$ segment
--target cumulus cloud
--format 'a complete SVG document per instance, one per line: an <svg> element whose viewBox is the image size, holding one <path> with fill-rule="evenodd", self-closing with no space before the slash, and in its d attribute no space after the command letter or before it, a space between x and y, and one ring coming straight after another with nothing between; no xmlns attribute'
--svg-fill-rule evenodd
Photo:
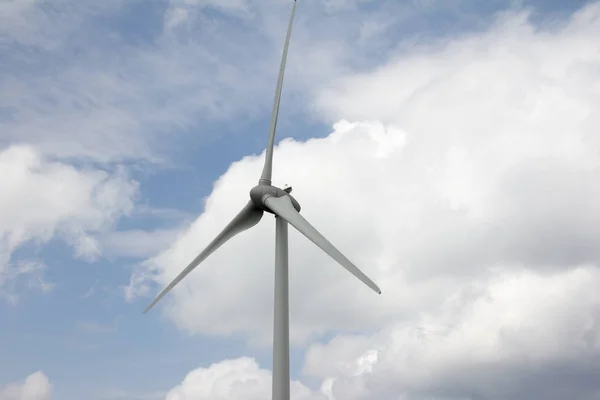
<svg viewBox="0 0 600 400"><path fill-rule="evenodd" d="M353 177L341 175L327 165L359 163L372 158L384 160L389 151L382 152L382 143L403 143L396 137L400 132L380 126L374 129L375 143L342 133L323 140L313 140L306 144L287 141L277 149L275 179L283 186L282 175L299 191L298 197L304 208L304 215L310 220L327 236L377 280L380 276L377 265L369 261L378 256L380 233L372 225L385 218L374 209L356 215L353 221L347 221L347 215L362 206L371 193L367 192L351 196L338 205L336 195L351 191ZM181 302L169 313L182 328L216 334L226 334L238 331L252 332L261 340L269 337L272 308L273 220L267 216L257 227L231 241L227 250L216 253L189 278L195 284L173 292L173 297ZM345 306L337 299L354 290L356 298L365 301L359 310L375 304L377 297L366 288L362 289L352 276L339 267L311 243L299 235L291 233L292 272L292 306L295 315L293 332L294 340L301 340L330 326L332 316L312 311L325 301L339 312L337 320L347 328L356 327L354 315L358 310ZM161 284L171 279L193 255L218 232L247 200L248 191L259 175L262 161L261 157L249 157L234 165L215 185L215 190L207 200L204 213L170 250L147 263L140 273L149 272L158 267L160 273L155 277ZM318 159L316 154L331 154L331 156L300 169L300 161L308 152ZM355 236L344 235L335 229L336 223L343 223L346 229L356 232ZM214 294L211 307L203 307L196 302ZM387 313L382 307L383 314L372 313L373 322ZM184 316L191 312L197 316L192 319ZM217 313L229 316L225 319L216 317ZM301 293L312 293L311 298L305 298ZM252 302L238 300L253 298ZM321 178L313 183L315 175ZM239 297L230 295L238 292ZM345 146L345 151L337 151Z"/></svg>
<svg viewBox="0 0 600 400"><path fill-rule="evenodd" d="M207 368L199 368L190 372L180 384L167 393L165 400L190 400L198 398L216 400L260 400L271 398L271 372L260 368L254 359L246 358L241 358L233 360L227 360L211 365ZM296 381L291 381L291 400L325 400L326 398L318 393L314 393L304 385Z"/></svg>
<svg viewBox="0 0 600 400"><path fill-rule="evenodd" d="M539 31L521 14L505 17L489 34L453 41L437 52L424 51L369 75L342 79L333 85L343 96L327 95L331 104L353 117L381 119L386 122L337 123L330 137L303 142L283 141L276 151L275 181L293 184L305 216L383 286L384 298L373 296L299 235L291 235L293 335L298 340L328 329L349 329L380 324L390 317L433 305L460 279L480 275L497 266L525 264L528 268L563 269L582 263L596 263L600 194L593 183L599 181L597 128L600 124L592 110L598 107L597 75L593 57L581 49L597 48L598 10L598 4L583 10L557 31ZM172 296L166 312L181 327L197 333L226 334L238 331L267 334L271 307L273 224L268 217L257 228L234 239L225 251L216 252ZM164 285L222 228L244 203L248 191L258 176L262 158L251 156L236 163L216 182L203 214L170 250L153 260L149 269L158 271L155 280ZM375 75L381 81L380 92L364 95ZM381 105L369 113L364 98ZM553 62L560 51L560 65Z"/></svg>
<svg viewBox="0 0 600 400"><path fill-rule="evenodd" d="M600 281L600 270L595 266L581 266L572 270L545 275L525 270L514 272L499 271L488 280L477 285L465 284L446 300L436 312L424 314L413 324L398 323L372 336L340 336L325 345L315 345L308 350L304 370L306 374L323 378L334 399L402 398L485 399L565 398L596 399L599 388L595 378L600 368L600 298L596 289Z"/></svg>
<svg viewBox="0 0 600 400"><path fill-rule="evenodd" d="M48 378L43 372L39 371L30 375L22 382L11 383L3 387L0 385L0 400L46 400L50 399L51 389L51 385Z"/></svg>
<svg viewBox="0 0 600 400"><path fill-rule="evenodd" d="M600 105L599 51L600 3L593 3L562 22L543 28L535 27L527 13L505 14L486 32L427 44L403 43L400 56L371 72L342 76L315 97L315 106L324 118L337 122L329 136L304 142L283 139L275 153L275 184L290 183L307 219L382 286L383 296L376 296L291 229L291 336L296 344L339 331L363 332L352 336L341 335L324 345L316 345L308 352L305 372L324 380L322 391L332 399L393 398L419 399L596 398L600 389L594 379L599 363L597 333L599 251L595 244L600 236L600 150L598 109ZM200 334L225 335L237 332L267 344L271 336L274 221L267 216L256 229L242 234L213 255L165 299L164 314L184 330ZM246 202L247 192L259 176L262 156L249 156L233 164L216 182L202 214L170 249L136 270L137 284L166 284L201 250Z"/></svg>
<svg viewBox="0 0 600 400"><path fill-rule="evenodd" d="M3 211L0 215L0 285L17 276L39 271L44 268L37 261L13 260L12 256L15 250L28 243L39 245L47 242L53 238L61 239L71 247L75 256L87 261L94 261L102 252L95 235L110 230L118 218L131 212L137 192L137 184L120 171L110 173L105 171L90 169L79 169L70 165L46 159L30 146L12 146L0 152L0 169L4 172L0 178L0 207Z"/></svg>

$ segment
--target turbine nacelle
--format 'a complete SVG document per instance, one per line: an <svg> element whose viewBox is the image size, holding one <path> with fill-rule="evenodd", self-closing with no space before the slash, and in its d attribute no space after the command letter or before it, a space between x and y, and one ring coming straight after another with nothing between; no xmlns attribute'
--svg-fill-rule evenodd
<svg viewBox="0 0 600 400"><path fill-rule="evenodd" d="M283 189L270 185L260 183L260 184L256 186L250 190L250 198L255 207L259 209L272 214L276 214L265 203L267 199L272 197L277 198L288 196L290 199L296 211L300 213L301 207L297 200L290 194L291 190L291 187Z"/></svg>

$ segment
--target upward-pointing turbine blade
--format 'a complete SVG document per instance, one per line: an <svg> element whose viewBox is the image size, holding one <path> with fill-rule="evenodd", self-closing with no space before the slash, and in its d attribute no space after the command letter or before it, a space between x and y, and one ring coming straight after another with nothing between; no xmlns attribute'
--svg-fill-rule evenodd
<svg viewBox="0 0 600 400"><path fill-rule="evenodd" d="M282 88L288 51L292 29L296 6L296 1L294 1L284 46L276 89L270 124L268 142L266 150L265 161L260 180L261 183L271 184L274 142L277 124Z"/></svg>
<svg viewBox="0 0 600 400"><path fill-rule="evenodd" d="M337 249L322 235L294 208L289 196L284 196L279 198L269 197L264 200L264 204L274 213L285 220L345 268L360 280L376 292L381 294L379 287Z"/></svg>
<svg viewBox="0 0 600 400"><path fill-rule="evenodd" d="M163 297L186 276L212 253L236 235L252 227L258 223L262 217L263 211L256 208L252 202L249 202L238 214L217 236L177 277L165 288L147 308L144 313L148 311Z"/></svg>

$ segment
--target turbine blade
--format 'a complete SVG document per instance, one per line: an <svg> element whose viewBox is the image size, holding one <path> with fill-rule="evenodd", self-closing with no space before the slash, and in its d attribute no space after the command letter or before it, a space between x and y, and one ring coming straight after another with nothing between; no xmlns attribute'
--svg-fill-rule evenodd
<svg viewBox="0 0 600 400"><path fill-rule="evenodd" d="M148 311L163 297L186 276L212 253L236 235L252 227L258 223L262 217L263 211L255 207L253 203L249 202L237 215L216 237L176 278L165 288L147 308L144 313Z"/></svg>
<svg viewBox="0 0 600 400"><path fill-rule="evenodd" d="M273 156L273 150L281 95L287 57L293 23L296 7L296 1L294 1L284 46L277 83L269 130L269 136L266 151L264 167L259 182L262 183L271 184Z"/></svg>
<svg viewBox="0 0 600 400"><path fill-rule="evenodd" d="M337 249L306 220L294 207L288 195L279 198L269 197L264 200L264 205L268 207L275 214L284 219L301 233L315 244L360 280L376 292L381 294L379 287Z"/></svg>

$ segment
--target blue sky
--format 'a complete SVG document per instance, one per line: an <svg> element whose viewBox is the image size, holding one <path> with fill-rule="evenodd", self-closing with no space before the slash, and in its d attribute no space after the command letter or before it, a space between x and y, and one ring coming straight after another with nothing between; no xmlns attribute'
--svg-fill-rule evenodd
<svg viewBox="0 0 600 400"><path fill-rule="evenodd" d="M262 368L270 369L270 348L253 342L260 334L252 323L211 329L194 320L191 307L180 298L143 316L142 311L167 278L185 265L175 265L164 276L149 267L184 258L175 243L207 243L209 237L193 237L194 229L210 226L211 231L236 212L237 202L212 207L225 207L211 220L193 223L204 211L206 198L213 193L241 193L253 186L253 180L237 182L255 169L265 145L278 62L291 2L139 0L110 0L98 4L69 0L10 0L0 5L0 163L7 172L0 180L7 189L2 209L4 230L0 230L0 385L20 381L35 371L42 371L52 384L52 399L161 399L193 369L244 356L254 357ZM392 120L390 111L369 114L370 105L383 101L373 90L355 107L345 103L345 95L361 99L359 79L369 79L395 62L419 63L418 56L435 58L456 41L503 34L496 21L529 11L527 25L553 35L589 2L583 1L355 1L305 1L299 1L278 129L278 139L291 138L284 161L314 157L299 148L311 138L328 138L340 119L387 123L409 132L409 126ZM318 391L321 378L303 374L308 348L348 333L374 333L386 324L360 329L348 321L328 327L309 328L294 350L293 378ZM128 297L136 276L151 286L138 286ZM337 179L332 171L323 174L334 178L325 186L334 190ZM334 217L323 217L321 227L333 224ZM220 186L213 191L215 180L227 173ZM427 99L433 103L444 97L440 92ZM405 311L395 311L394 318L401 322ZM324 168L336 169L334 161L324 162ZM527 41L539 39L517 30ZM351 246L351 233L341 241ZM151 270L159 277L148 281ZM263 290L270 293L270 279ZM394 185L389 180L376 185Z"/></svg>

